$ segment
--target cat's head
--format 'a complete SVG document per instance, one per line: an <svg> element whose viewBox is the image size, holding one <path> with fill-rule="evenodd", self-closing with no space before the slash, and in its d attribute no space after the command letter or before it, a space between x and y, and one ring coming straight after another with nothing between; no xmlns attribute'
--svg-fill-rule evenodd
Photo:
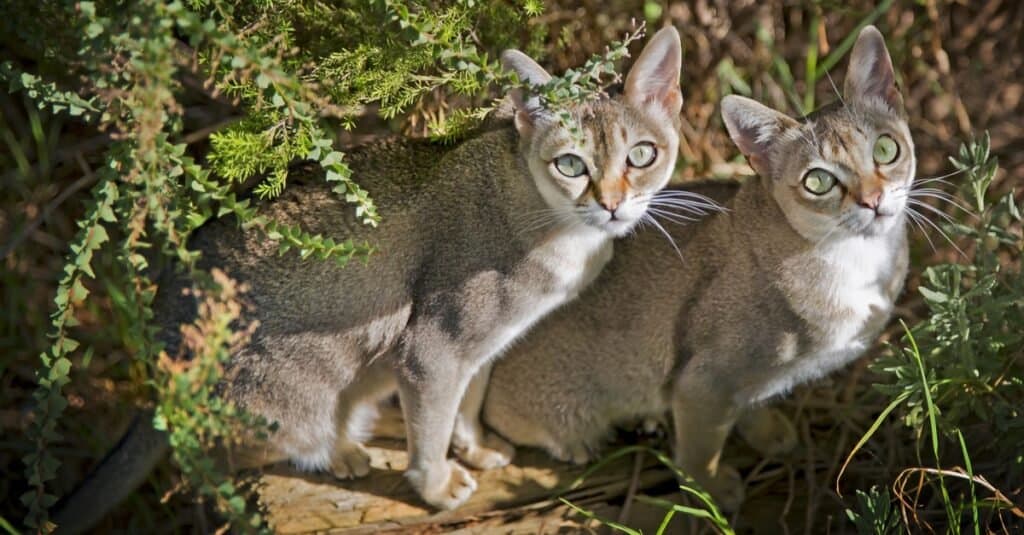
<svg viewBox="0 0 1024 535"><path fill-rule="evenodd" d="M841 100L817 111L802 122L743 97L727 96L722 103L722 116L732 139L766 183L793 228L806 239L816 242L829 238L878 235L902 227L908 192L915 175L915 154L901 95L896 86L892 63L883 38L875 27L867 26L861 31L853 48Z"/></svg>
<svg viewBox="0 0 1024 535"><path fill-rule="evenodd" d="M587 224L617 236L627 233L645 213L652 196L667 184L677 158L682 97L679 85L682 52L678 31L668 27L658 32L646 46L626 77L623 94L569 107L573 121L563 121L535 96L514 90L512 97L515 106L514 123L520 137L520 147L539 192L563 222ZM503 65L534 87L548 82L552 77L521 51L509 50L502 55ZM574 134L567 126L575 124L582 132Z"/></svg>

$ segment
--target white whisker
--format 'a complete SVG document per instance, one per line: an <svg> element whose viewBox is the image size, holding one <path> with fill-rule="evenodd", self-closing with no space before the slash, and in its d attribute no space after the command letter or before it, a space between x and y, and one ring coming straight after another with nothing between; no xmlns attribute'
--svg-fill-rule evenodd
<svg viewBox="0 0 1024 535"><path fill-rule="evenodd" d="M971 210L959 202L953 197L948 194L937 193L921 191L915 191L908 194L908 199L918 200L932 198L947 203L973 217L978 217Z"/></svg>
<svg viewBox="0 0 1024 535"><path fill-rule="evenodd" d="M962 257L966 258L967 256L948 235L945 231L944 231L934 222L922 214L918 212L918 215L921 216L921 221L932 228L942 236ZM909 205L906 210L915 211Z"/></svg>
<svg viewBox="0 0 1024 535"><path fill-rule="evenodd" d="M938 209L926 203L912 199L908 199L908 203L915 206L926 209L935 214L941 218L947 223L951 225L956 225L956 221L952 217Z"/></svg>
<svg viewBox="0 0 1024 535"><path fill-rule="evenodd" d="M834 91L841 104L845 107L845 102L834 81L830 74L826 70L825 74L830 83L830 84Z"/></svg>
<svg viewBox="0 0 1024 535"><path fill-rule="evenodd" d="M684 225L698 221L698 219L680 215L674 213L656 209L657 208L648 208L648 211L653 214L661 217L669 221L677 224Z"/></svg>
<svg viewBox="0 0 1024 535"><path fill-rule="evenodd" d="M699 201L689 201L678 199L654 199L656 200L649 201L652 206L669 206L681 208L690 211L699 211L703 214L710 212L719 212L718 205L709 204Z"/></svg>
<svg viewBox="0 0 1024 535"><path fill-rule="evenodd" d="M683 190L663 190L652 196L652 200L657 201L683 201L689 199L702 206L714 211L727 211L728 209L706 196L692 192Z"/></svg>
<svg viewBox="0 0 1024 535"><path fill-rule="evenodd" d="M933 241L930 237L929 234L920 221L923 216L912 209L908 208L905 213L910 217L911 221L917 229L919 229L926 239L930 246L933 252L933 253L938 251Z"/></svg>
<svg viewBox="0 0 1024 535"><path fill-rule="evenodd" d="M645 219L648 221L666 237L681 260L683 259L681 252L671 236L664 228L661 224L656 221L653 217L645 213L643 217Z"/></svg>

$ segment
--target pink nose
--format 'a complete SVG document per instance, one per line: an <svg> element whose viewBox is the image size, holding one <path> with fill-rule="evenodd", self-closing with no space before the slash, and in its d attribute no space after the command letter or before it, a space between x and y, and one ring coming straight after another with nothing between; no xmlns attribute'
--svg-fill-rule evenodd
<svg viewBox="0 0 1024 535"><path fill-rule="evenodd" d="M604 198L599 201L600 205L610 212L614 213L620 203L620 199L614 199Z"/></svg>
<svg viewBox="0 0 1024 535"><path fill-rule="evenodd" d="M866 193L862 195L858 202L859 205L869 208L876 211L881 201L882 193L880 189L875 191Z"/></svg>

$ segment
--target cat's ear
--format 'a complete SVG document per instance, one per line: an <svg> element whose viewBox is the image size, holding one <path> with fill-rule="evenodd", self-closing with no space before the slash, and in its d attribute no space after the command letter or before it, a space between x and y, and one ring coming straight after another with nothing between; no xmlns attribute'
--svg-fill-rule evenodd
<svg viewBox="0 0 1024 535"><path fill-rule="evenodd" d="M745 97L728 94L722 101L722 117L731 138L755 170L763 176L769 175L769 159L772 146L783 133L790 129L799 127L798 122L784 114Z"/></svg>
<svg viewBox="0 0 1024 535"><path fill-rule="evenodd" d="M679 84L681 67L682 49L678 31L674 27L668 26L657 32L647 44L626 77L624 93L626 101L637 107L658 106L671 117L680 113L683 100Z"/></svg>
<svg viewBox="0 0 1024 535"><path fill-rule="evenodd" d="M510 49L503 52L501 56L501 61L503 68L516 73L520 81L525 82L531 86L540 86L551 80L551 75L531 58L519 50ZM522 134L532 130L539 118L545 114L545 110L536 95L531 95L524 89L518 88L511 91L510 96L515 107L514 122L518 131Z"/></svg>
<svg viewBox="0 0 1024 535"><path fill-rule="evenodd" d="M893 65L882 34L871 24L862 29L852 50L844 87L844 99L878 107L884 106L897 113L903 113L903 99L897 87Z"/></svg>

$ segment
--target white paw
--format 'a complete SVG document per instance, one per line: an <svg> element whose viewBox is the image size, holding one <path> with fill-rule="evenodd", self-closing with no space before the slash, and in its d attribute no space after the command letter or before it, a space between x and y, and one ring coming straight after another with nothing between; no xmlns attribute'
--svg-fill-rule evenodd
<svg viewBox="0 0 1024 535"><path fill-rule="evenodd" d="M737 430L747 443L763 455L767 457L776 457L792 451L798 443L798 437L796 429L788 417L777 409L760 409L746 417L741 418L737 424Z"/></svg>
<svg viewBox="0 0 1024 535"><path fill-rule="evenodd" d="M371 467L369 454L361 444L355 443L350 443L336 449L332 457L330 469L331 473L338 479L351 479L366 476L370 471Z"/></svg>
<svg viewBox="0 0 1024 535"><path fill-rule="evenodd" d="M475 490L477 486L476 482L467 470L454 461L447 461L429 469L409 469L406 473L407 478L426 503L438 508L448 510L456 508L467 500Z"/></svg>
<svg viewBox="0 0 1024 535"><path fill-rule="evenodd" d="M641 424L641 428L642 432L648 435L654 435L659 431L660 422L658 418L648 417L644 418Z"/></svg>
<svg viewBox="0 0 1024 535"><path fill-rule="evenodd" d="M458 449L455 452L459 459L474 469L483 470L498 468L508 465L514 456L515 448L505 440L493 434L488 434L484 440L484 445L478 445L473 447Z"/></svg>

